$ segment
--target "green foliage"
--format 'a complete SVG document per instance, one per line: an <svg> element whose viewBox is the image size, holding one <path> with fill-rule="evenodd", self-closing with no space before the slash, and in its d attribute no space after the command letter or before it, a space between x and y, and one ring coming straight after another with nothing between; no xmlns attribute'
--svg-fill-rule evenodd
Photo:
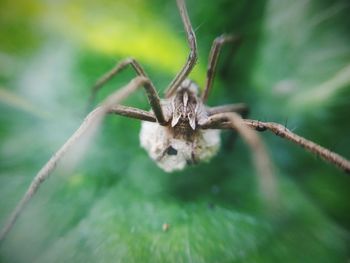
<svg viewBox="0 0 350 263"><path fill-rule="evenodd" d="M210 163L200 164L181 172L166 174L157 167L139 146L138 139L139 122L121 117L109 116L77 166L72 168L71 160L82 152L75 152L66 157L28 206L4 243L0 245L0 262L345 262L349 257L350 206L348 201L350 181L342 172L306 153L301 149L272 135L263 135L275 165L279 192L278 209L272 212L261 198L249 150L240 140L230 147L231 133L223 132L223 149ZM1 42L0 69L0 122L0 225L2 225L38 170L72 133L82 120L91 84L125 55L133 55L140 61L160 91L164 89L186 58L188 52L181 23L174 3L157 0L149 1L79 1L37 3L33 1L1 2L0 11ZM222 33L235 32L242 35L242 45L232 58L228 46L223 50L217 80L209 101L210 106L233 102L247 102L252 108L251 118L285 123L296 132L349 157L350 145L348 116L350 80L347 73L350 61L348 1L288 1L273 0L256 2L220 0L212 3L188 1L188 10L197 33L200 55L198 68L193 77L200 83L204 83L206 59L213 39ZM125 71L101 92L99 100L132 78L133 72ZM144 94L140 92L127 100L127 104L149 109ZM129 34L120 36L120 27ZM170 229L164 230L164 224L168 224Z"/></svg>

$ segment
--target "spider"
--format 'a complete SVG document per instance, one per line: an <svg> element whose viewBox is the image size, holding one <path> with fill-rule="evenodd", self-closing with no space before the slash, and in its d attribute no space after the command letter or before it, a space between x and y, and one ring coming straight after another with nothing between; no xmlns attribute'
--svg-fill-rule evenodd
<svg viewBox="0 0 350 263"><path fill-rule="evenodd" d="M232 129L239 133L250 147L254 156L254 162L257 172L260 176L263 192L268 193L273 184L271 163L257 132L269 131L302 147L350 174L350 161L335 153L292 132L282 125L277 123L246 119L248 108L245 104L233 104L211 107L205 105L213 84L218 58L223 45L236 42L237 38L231 35L223 35L215 39L210 52L205 86L204 91L200 93L199 87L192 81L188 77L197 61L197 50L196 37L189 18L185 4L185 0L176 0L186 35L190 50L186 63L172 81L166 90L164 100L160 98L153 84L141 66L135 59L129 58L119 63L97 81L93 89L90 101L94 99L95 95L103 86L120 72L130 66L138 75L126 85L111 95L99 106L89 113L79 128L51 158L42 168L33 179L27 191L10 216L0 234L0 242L4 239L14 225L18 217L27 204L67 151L80 139L93 131L107 114L115 114L137 119L142 121L140 136L141 145L160 168L168 172L183 169L188 165L208 160L216 154L220 145L220 129ZM119 105L123 100L142 86L145 90L152 111L147 111L127 106Z"/></svg>

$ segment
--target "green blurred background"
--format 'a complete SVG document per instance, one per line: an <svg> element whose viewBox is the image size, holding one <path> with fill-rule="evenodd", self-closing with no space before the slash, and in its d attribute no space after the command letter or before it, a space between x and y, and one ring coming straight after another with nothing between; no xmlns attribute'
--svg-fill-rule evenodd
<svg viewBox="0 0 350 263"><path fill-rule="evenodd" d="M268 214L261 200L249 149L240 139L230 147L231 132L223 132L223 146L219 154L209 163L191 167L185 171L168 174L160 170L140 147L138 142L139 122L121 117L109 116L79 163L74 168L70 160L83 153L77 152L64 159L59 168L42 187L29 205L0 249L0 262L345 262L349 259L350 201L350 178L342 172L296 146L270 134L262 134L274 163L280 195L278 213ZM131 56L141 62L161 94L185 61L188 49L175 1L109 0L92 1L2 0L0 6L0 226L4 223L37 171L82 122L90 89L95 80L123 58ZM282 123L295 132L313 140L345 156L350 157L349 117L350 97L350 3L346 0L332 0L200 1L188 0L188 10L198 38L199 63L191 76L203 87L208 53L214 38L223 33L236 33L244 39L239 50L224 49L220 60L218 76L208 104L213 106L225 103L244 102L251 106L251 118ZM135 74L127 69L99 94L99 101L112 91L128 82ZM127 104L146 109L150 108L142 91L127 100ZM162 224L170 224L168 231L162 231Z"/></svg>

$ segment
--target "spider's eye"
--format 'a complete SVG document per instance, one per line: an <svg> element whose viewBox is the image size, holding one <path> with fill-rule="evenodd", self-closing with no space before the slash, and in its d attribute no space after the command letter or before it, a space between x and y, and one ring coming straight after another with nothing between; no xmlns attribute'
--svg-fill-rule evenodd
<svg viewBox="0 0 350 263"><path fill-rule="evenodd" d="M177 155L177 153L178 151L174 148L171 146L170 146L166 149L166 153L169 155Z"/></svg>

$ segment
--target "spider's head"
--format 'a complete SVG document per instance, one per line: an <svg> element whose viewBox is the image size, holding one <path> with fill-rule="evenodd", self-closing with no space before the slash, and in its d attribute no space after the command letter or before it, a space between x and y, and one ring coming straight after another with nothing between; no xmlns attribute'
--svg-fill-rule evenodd
<svg viewBox="0 0 350 263"><path fill-rule="evenodd" d="M199 88L196 84L188 79L185 79L182 83L175 94L171 99L172 115L171 127L178 127L182 129L189 129L196 130L197 115L198 109L201 102L198 96L198 92Z"/></svg>

